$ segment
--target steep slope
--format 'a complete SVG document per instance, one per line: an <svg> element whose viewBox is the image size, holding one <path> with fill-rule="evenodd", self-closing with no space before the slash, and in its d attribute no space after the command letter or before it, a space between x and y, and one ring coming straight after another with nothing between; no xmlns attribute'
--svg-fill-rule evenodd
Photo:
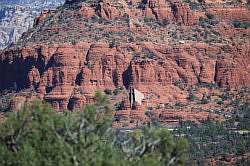
<svg viewBox="0 0 250 166"><path fill-rule="evenodd" d="M50 102L57 112L66 109L78 109L93 101L93 95L96 90L109 91L114 91L116 95L111 98L112 102L120 104L117 108L121 110L115 113L119 120L124 116L130 124L136 124L136 121L129 121L130 117L145 123L148 119L144 113L145 108L159 108L163 104L190 103L189 98L191 92L195 94L198 100L205 99L208 94L218 94L225 88L232 90L250 86L250 59L249 30L248 25L250 18L250 13L245 3L233 4L227 4L225 9L225 3L207 3L158 0L133 0L129 1L107 0L98 1L92 0L67 0L63 7L50 11L44 11L40 17L35 20L34 28L28 30L15 45L1 53L0 70L0 90L10 89L14 84L17 90L28 91L32 89L35 93L26 98L39 98ZM208 118L223 119L222 116L205 112L197 113L198 108L192 108L188 106L175 115L186 120L202 121ZM145 97L141 106L136 104L130 109L127 93L132 87L143 93ZM167 116L171 113L175 114L174 108L159 114ZM208 108L221 106L208 103ZM131 112L132 108L138 111ZM207 87L211 85L213 90ZM192 7L193 3L197 8ZM154 113L159 116L158 112Z"/></svg>

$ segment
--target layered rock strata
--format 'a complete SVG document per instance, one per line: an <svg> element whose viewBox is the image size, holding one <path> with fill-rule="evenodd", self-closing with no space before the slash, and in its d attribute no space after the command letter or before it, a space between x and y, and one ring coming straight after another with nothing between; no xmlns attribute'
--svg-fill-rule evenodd
<svg viewBox="0 0 250 166"><path fill-rule="evenodd" d="M125 44L118 47L110 48L108 44L102 43L97 43L93 44L80 42L75 45L67 44L48 46L34 46L30 48L24 48L20 50L10 50L2 54L1 67L1 89L5 89L16 83L19 88L27 88L34 87L39 95L40 98L52 103L57 110L80 107L81 103L87 103L91 100L91 96L96 90L113 89L123 86L127 89L132 79L136 88L140 90L144 93L150 92L151 87L157 86L154 93L159 93L166 88L173 86L177 86L178 81L182 81L189 85L195 85L201 83L217 83L220 87L239 88L243 86L249 86L250 81L249 72L249 45L244 45L227 48L228 52L226 56L219 55L224 47L214 46L214 47L204 44L187 44L176 47L165 45L158 46L153 44ZM160 57L160 60L148 59L133 59L131 51L139 50L150 50L155 57ZM166 95L161 96L166 102L171 100L171 98L167 99Z"/></svg>
<svg viewBox="0 0 250 166"><path fill-rule="evenodd" d="M125 89L123 97L127 97L126 91L133 84L134 88L143 93L145 97L141 106L137 104L135 108L127 108L117 111L114 115L119 118L124 116L131 121L131 125L138 123L147 123L149 118L144 115L144 109L150 106L156 106L163 103L187 103L189 92L187 87L195 87L201 85L216 85L220 88L237 89L250 86L250 45L248 39L248 28L234 28L231 22L235 19L242 21L248 20L249 11L242 8L242 16L234 9L226 14L219 14L222 10L215 10L213 5L204 11L192 10L189 4L177 1L150 0L146 1L132 0L130 2L105 0L101 1L83 1L67 0L64 6L54 11L44 11L41 16L36 19L34 27L24 34L21 40L10 48L0 53L0 91L16 87L17 92L27 89L33 89L37 97L50 103L56 111L81 109L87 104L93 102L93 95L96 90L107 90L112 92L118 89ZM192 112L181 119L191 119L195 121L201 121L209 117L209 114L196 115ZM185 110L176 113L179 117ZM118 102L117 96L113 96L115 102ZM165 116L164 110L160 113ZM218 24L219 19L224 20ZM166 112L166 116L172 116ZM238 40L239 36L243 38Z"/></svg>

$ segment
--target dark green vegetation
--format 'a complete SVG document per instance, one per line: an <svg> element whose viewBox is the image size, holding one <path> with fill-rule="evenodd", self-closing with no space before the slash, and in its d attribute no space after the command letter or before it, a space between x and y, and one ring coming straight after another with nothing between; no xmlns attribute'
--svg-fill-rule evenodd
<svg viewBox="0 0 250 166"><path fill-rule="evenodd" d="M227 155L241 156L245 154L250 152L250 105L246 103L242 105L232 113L232 117L224 122L217 122L207 121L201 125L197 125L193 123L189 122L184 123L175 134L184 134L188 140L190 145L190 165L201 165L209 158L215 158L221 156L229 156ZM239 160L236 165L249 165L250 161L243 160ZM220 165L223 163L216 163Z"/></svg>
<svg viewBox="0 0 250 166"><path fill-rule="evenodd" d="M239 21L235 20L237 21L233 21L233 26L236 28L242 28L246 29L250 27L250 22L245 22Z"/></svg>
<svg viewBox="0 0 250 166"><path fill-rule="evenodd" d="M133 131L126 131L116 130L111 128L112 118L112 112L107 101L107 98L96 92L96 100L95 104L86 106L83 112L72 112L56 113L46 104L39 101L29 105L19 112L10 112L6 121L0 125L0 165L21 165L25 166L34 165L38 166L51 165L104 165L147 165L151 166L156 165L184 165L185 158L186 154L187 142L182 139L172 137L166 128L157 128L149 127Z"/></svg>
<svg viewBox="0 0 250 166"><path fill-rule="evenodd" d="M14 91L10 90L8 91L7 89L6 91L0 92L0 113L8 111L10 103L11 98L14 96Z"/></svg>

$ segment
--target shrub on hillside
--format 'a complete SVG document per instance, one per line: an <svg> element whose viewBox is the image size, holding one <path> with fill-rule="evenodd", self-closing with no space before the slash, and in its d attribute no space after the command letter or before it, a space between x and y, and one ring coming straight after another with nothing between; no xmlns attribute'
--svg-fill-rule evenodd
<svg viewBox="0 0 250 166"><path fill-rule="evenodd" d="M250 27L250 22L245 22L239 21L235 20L237 21L233 21L233 26L236 28L242 28L246 29Z"/></svg>

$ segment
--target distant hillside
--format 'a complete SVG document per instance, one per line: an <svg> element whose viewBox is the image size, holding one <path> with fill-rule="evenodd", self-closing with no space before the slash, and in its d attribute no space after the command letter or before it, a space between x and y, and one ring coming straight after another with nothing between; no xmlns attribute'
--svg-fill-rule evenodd
<svg viewBox="0 0 250 166"><path fill-rule="evenodd" d="M26 32L29 28L33 26L34 18L40 14L43 9L50 8L55 8L60 5L64 3L64 0L1 0L0 3L0 49L2 49L6 47L12 43L17 41L21 36L23 32Z"/></svg>

